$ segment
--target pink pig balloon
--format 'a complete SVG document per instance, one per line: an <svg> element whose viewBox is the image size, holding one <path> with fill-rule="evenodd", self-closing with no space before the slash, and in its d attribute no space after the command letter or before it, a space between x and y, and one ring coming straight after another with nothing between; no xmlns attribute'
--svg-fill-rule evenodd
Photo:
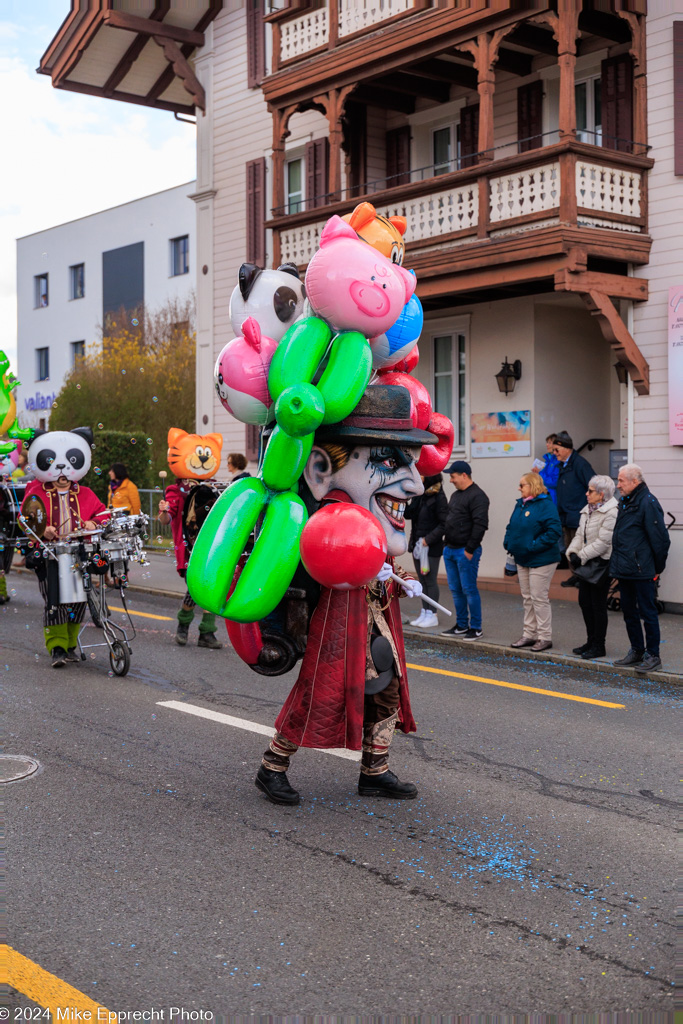
<svg viewBox="0 0 683 1024"><path fill-rule="evenodd" d="M274 418L274 406L268 390L268 374L271 360L278 344L274 339L262 335L258 322L251 316L242 323L243 336L234 339L224 346L216 362L214 373L215 387L223 407L241 422L263 426Z"/></svg>
<svg viewBox="0 0 683 1024"><path fill-rule="evenodd" d="M404 306L415 290L416 278L397 264L392 263L374 248L361 240L350 225L337 216L332 216L321 233L320 247L310 261L305 278L306 294L315 313L328 322L335 331L357 331L368 337L374 337L388 330L396 321Z"/></svg>

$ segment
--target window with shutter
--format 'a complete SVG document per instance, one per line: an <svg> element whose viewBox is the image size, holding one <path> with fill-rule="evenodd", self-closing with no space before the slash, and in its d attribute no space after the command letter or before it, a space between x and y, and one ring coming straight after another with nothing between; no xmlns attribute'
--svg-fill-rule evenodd
<svg viewBox="0 0 683 1024"><path fill-rule="evenodd" d="M385 139L387 187L392 187L410 182L410 126L406 125L386 132Z"/></svg>
<svg viewBox="0 0 683 1024"><path fill-rule="evenodd" d="M624 54L604 60L601 66L602 143L605 147L626 152L632 152L633 126L633 60L629 54Z"/></svg>
<svg viewBox="0 0 683 1024"><path fill-rule="evenodd" d="M517 92L518 147L520 152L525 152L542 146L543 82L539 80L520 87Z"/></svg>
<svg viewBox="0 0 683 1024"><path fill-rule="evenodd" d="M460 147L461 167L464 168L478 164L479 105L477 105L463 107L460 113Z"/></svg>
<svg viewBox="0 0 683 1024"><path fill-rule="evenodd" d="M247 238L246 260L264 268L266 259L265 244L265 185L266 163L265 158L260 158L246 163L246 176Z"/></svg>
<svg viewBox="0 0 683 1024"><path fill-rule="evenodd" d="M259 448L260 428L258 425L248 424L245 427L245 455L248 461L257 463L259 456Z"/></svg>
<svg viewBox="0 0 683 1024"><path fill-rule="evenodd" d="M246 0L247 30L247 59L248 65L247 70L248 88L254 88L259 86L265 76L265 45L263 15L263 0Z"/></svg>
<svg viewBox="0 0 683 1024"><path fill-rule="evenodd" d="M310 209L325 206L329 200L329 141L326 137L306 143L306 208Z"/></svg>
<svg viewBox="0 0 683 1024"><path fill-rule="evenodd" d="M673 22L674 37L673 42L673 79L674 101L673 109L674 123L674 175L683 175L683 21Z"/></svg>

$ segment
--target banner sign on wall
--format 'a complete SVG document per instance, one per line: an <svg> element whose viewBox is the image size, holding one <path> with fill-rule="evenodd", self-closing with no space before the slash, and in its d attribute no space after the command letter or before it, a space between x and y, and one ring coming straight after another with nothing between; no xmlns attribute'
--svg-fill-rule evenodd
<svg viewBox="0 0 683 1024"><path fill-rule="evenodd" d="M671 287L669 291L668 322L668 362L669 384L669 444L674 445L683 445L683 286Z"/></svg>
<svg viewBox="0 0 683 1024"><path fill-rule="evenodd" d="M531 456L530 410L509 412L477 413L471 415L471 458Z"/></svg>

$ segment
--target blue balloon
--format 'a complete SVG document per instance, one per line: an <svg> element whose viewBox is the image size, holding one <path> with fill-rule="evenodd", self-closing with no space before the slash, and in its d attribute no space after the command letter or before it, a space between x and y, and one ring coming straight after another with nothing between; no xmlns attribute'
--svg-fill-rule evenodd
<svg viewBox="0 0 683 1024"><path fill-rule="evenodd" d="M418 342L422 330L424 319L423 308L418 297L414 293L404 307L396 322L383 334L371 339L370 344L373 356L373 369L378 370L394 364L407 355Z"/></svg>

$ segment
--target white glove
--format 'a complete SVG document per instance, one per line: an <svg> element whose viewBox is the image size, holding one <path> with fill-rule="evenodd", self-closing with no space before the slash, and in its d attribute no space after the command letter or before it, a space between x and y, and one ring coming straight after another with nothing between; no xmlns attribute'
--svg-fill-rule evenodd
<svg viewBox="0 0 683 1024"><path fill-rule="evenodd" d="M387 562L385 562L380 569L377 574L377 579L381 582L385 582L390 579L393 572L392 566Z"/></svg>
<svg viewBox="0 0 683 1024"><path fill-rule="evenodd" d="M419 597L422 595L423 589L422 585L417 579L409 579L401 580L401 585L403 588L407 597L412 598Z"/></svg>

